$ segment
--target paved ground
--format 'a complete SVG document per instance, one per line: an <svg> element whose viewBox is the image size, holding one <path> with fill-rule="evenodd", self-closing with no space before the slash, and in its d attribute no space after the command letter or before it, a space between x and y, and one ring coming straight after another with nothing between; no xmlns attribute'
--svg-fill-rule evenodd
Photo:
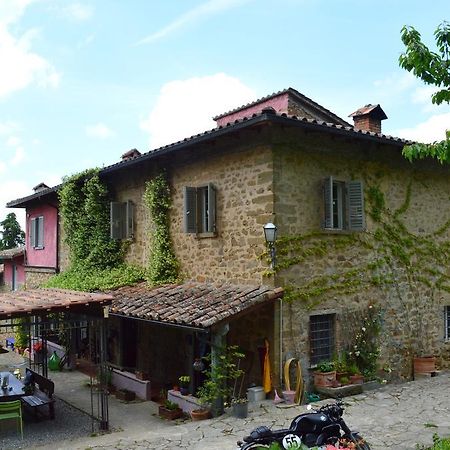
<svg viewBox="0 0 450 450"><path fill-rule="evenodd" d="M304 406L285 409L278 408L268 401L252 405L248 419L236 419L227 414L222 417L202 422L180 421L176 423L161 420L156 416L157 405L151 402L140 402L125 404L111 396L110 401L110 421L114 432L107 434L74 439L68 434L65 439L58 434L55 441L44 446L22 447L46 450L68 449L123 450L166 449L170 450L180 448L198 450L210 449L225 450L236 448L236 442L258 425L265 425L275 428L287 427L294 416L306 410ZM450 436L450 373L444 373L437 377L398 385L389 385L379 390L351 397L345 399L348 405L345 413L345 418L350 427L359 431L370 443L373 450L389 449L404 450L415 450L416 443L431 444L433 433ZM90 410L90 392L86 385L87 378L78 372L52 373L58 396L73 403L77 408Z"/></svg>
<svg viewBox="0 0 450 450"><path fill-rule="evenodd" d="M346 398L348 404L345 415L346 420L352 429L357 429L370 443L373 450L394 449L398 450L415 449L416 443L431 444L433 433L437 432L442 435L450 435L450 373L444 373L438 377L397 385L391 385L379 390ZM269 400L252 406L248 419L238 419L225 415L219 418L202 422L185 422L177 424L163 421L139 409L137 415L128 404L126 410L120 408L128 418L129 427L121 431L101 436L46 447L46 449L82 449L109 450L174 449L183 448L196 450L211 449L223 450L235 448L235 443L256 426L264 424L275 428L288 426L292 418L297 414L305 410L305 406L286 409L277 408ZM137 406L148 405L148 401Z"/></svg>

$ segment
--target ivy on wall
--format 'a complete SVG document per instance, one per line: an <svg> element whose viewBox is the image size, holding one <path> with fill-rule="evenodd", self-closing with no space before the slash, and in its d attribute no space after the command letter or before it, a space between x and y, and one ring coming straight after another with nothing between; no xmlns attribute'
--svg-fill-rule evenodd
<svg viewBox="0 0 450 450"><path fill-rule="evenodd" d="M109 289L133 283L143 278L143 271L138 268L124 265L123 260L125 247L122 242L110 239L110 225L108 192L105 184L100 180L97 169L90 169L65 179L62 187L59 192L60 211L64 233L64 238L69 248L70 254L70 265L68 270L51 278L47 283L47 287L56 287L87 291Z"/></svg>
<svg viewBox="0 0 450 450"><path fill-rule="evenodd" d="M410 209L413 187L413 179L408 185L403 202L396 211L387 209L384 195L379 186L380 175L371 178L366 175L366 212L376 224L375 230L362 233L340 234L325 233L321 231L282 237L277 242L277 267L266 275L282 275L285 285L285 302L300 301L306 309L312 309L330 299L344 299L351 294L361 294L373 288L381 290L387 298L394 295L401 306L396 309L387 304L379 305L388 309L393 322L407 321L408 325L402 330L397 329L393 345L399 345L398 351L410 356L411 352L425 355L433 352L433 341L436 337L429 321L436 311L436 293L440 291L450 292L450 278L448 271L450 252L450 241L444 237L450 227L450 219L432 233L420 235L410 232L401 217ZM334 268L330 270L330 258L333 254ZM351 255L361 254L353 263ZM409 367L405 366L404 375L408 376Z"/></svg>
<svg viewBox="0 0 450 450"><path fill-rule="evenodd" d="M154 227L151 234L151 252L147 277L148 282L153 286L169 283L175 283L178 279L178 273L179 265L174 253L170 233L170 219L171 197L170 188L165 174L162 173L146 183L144 197L145 204L151 216Z"/></svg>

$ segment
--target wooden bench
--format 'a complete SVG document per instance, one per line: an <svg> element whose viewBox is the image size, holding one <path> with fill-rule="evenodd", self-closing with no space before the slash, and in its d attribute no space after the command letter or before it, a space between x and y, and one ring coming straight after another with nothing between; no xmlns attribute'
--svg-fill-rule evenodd
<svg viewBox="0 0 450 450"><path fill-rule="evenodd" d="M30 377L35 386L35 390L33 395L28 395L21 398L22 401L26 407L31 408L35 416L36 417L42 406L48 405L50 419L55 419L54 402L53 396L54 390L54 383L48 379L28 368L26 370L26 376Z"/></svg>

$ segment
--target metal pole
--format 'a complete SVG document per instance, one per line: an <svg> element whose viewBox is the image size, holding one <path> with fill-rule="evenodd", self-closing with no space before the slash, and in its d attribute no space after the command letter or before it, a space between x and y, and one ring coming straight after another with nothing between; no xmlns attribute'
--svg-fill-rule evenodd
<svg viewBox="0 0 450 450"><path fill-rule="evenodd" d="M108 407L108 390L107 381L108 371L106 359L106 351L107 347L106 338L106 333L105 320L100 318L100 384L100 405L101 409L100 414L101 419L100 424L100 430L108 430L109 426Z"/></svg>

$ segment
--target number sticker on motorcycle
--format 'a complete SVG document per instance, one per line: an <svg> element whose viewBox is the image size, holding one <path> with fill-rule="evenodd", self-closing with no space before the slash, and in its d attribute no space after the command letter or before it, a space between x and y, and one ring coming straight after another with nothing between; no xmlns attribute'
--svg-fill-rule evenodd
<svg viewBox="0 0 450 450"><path fill-rule="evenodd" d="M301 440L299 436L293 434L289 434L284 437L282 442L284 450L285 449L290 449L294 448L295 449L300 448L301 442Z"/></svg>

